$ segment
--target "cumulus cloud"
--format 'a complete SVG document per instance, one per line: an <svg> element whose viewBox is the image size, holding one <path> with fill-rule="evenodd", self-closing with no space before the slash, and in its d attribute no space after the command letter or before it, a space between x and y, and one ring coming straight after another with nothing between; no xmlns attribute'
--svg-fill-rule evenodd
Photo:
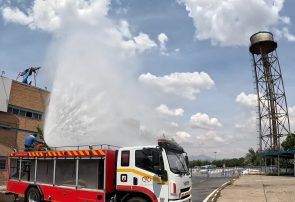
<svg viewBox="0 0 295 202"><path fill-rule="evenodd" d="M139 76L138 80L144 84L155 88L162 91L162 92L179 96L184 97L188 99L193 100L196 98L196 94L201 92L200 91L204 89L209 89L214 86L214 82L208 74L204 72L192 72L194 73L186 72L180 73L176 72L169 75L162 76L157 76L150 73L142 74Z"/></svg>
<svg viewBox="0 0 295 202"><path fill-rule="evenodd" d="M8 21L21 24L22 25L29 25L33 22L33 18L30 16L25 15L24 13L17 8L11 9L13 8L6 7L2 9L2 16Z"/></svg>
<svg viewBox="0 0 295 202"><path fill-rule="evenodd" d="M22 24L27 25L32 29L39 29L50 32L55 32L69 26L74 20L90 24L99 23L102 18L107 15L109 8L110 0L95 1L77 1L57 0L49 1L39 0L35 0L31 8L24 12L16 8L4 7L2 9L2 14L5 20L9 22L13 22Z"/></svg>
<svg viewBox="0 0 295 202"><path fill-rule="evenodd" d="M121 20L120 23L112 23L108 17L108 13L111 0L102 0L98 1L90 0L91 1L83 0L78 1L56 0L35 0L31 8L29 8L24 12L17 8L3 7L0 10L4 19L8 22L16 23L27 26L32 29L39 29L56 35L60 35L65 33L69 33L74 30L77 30L77 25L92 25L95 30L99 24L101 31L106 32L111 39L116 43L120 45L123 50L125 50L127 55L132 55L136 53L141 53L152 48L157 47L157 44L150 38L148 34L140 32L137 36L132 36L130 31L128 22L125 20ZM111 23L110 27L104 26ZM83 26L78 28L83 29Z"/></svg>
<svg viewBox="0 0 295 202"><path fill-rule="evenodd" d="M289 28L284 27L282 30L282 33L285 38L287 38L288 41L295 41L295 35L291 34L288 29Z"/></svg>
<svg viewBox="0 0 295 202"><path fill-rule="evenodd" d="M163 55L168 55L166 56L170 55L167 53L166 43L168 40L168 38L166 34L165 33L161 33L158 35L158 39L160 48L160 53Z"/></svg>
<svg viewBox="0 0 295 202"><path fill-rule="evenodd" d="M134 40L138 47L137 47L139 51L139 52L143 52L144 50L149 49L155 47L157 47L157 45L154 41L150 39L148 35L143 33L140 33L138 36L134 37Z"/></svg>
<svg viewBox="0 0 295 202"><path fill-rule="evenodd" d="M289 117L291 132L295 132L295 106L290 107L288 109Z"/></svg>
<svg viewBox="0 0 295 202"><path fill-rule="evenodd" d="M203 113L196 113L195 115L191 116L190 120L190 124L192 128L208 129L212 129L220 127L222 127L222 125L217 118L210 118L207 114Z"/></svg>
<svg viewBox="0 0 295 202"><path fill-rule="evenodd" d="M178 131L177 133L176 131L176 134L175 138L177 142L182 143L187 142L191 142L191 135L188 133L184 131Z"/></svg>
<svg viewBox="0 0 295 202"><path fill-rule="evenodd" d="M162 104L156 108L156 111L161 114L163 115L174 116L183 116L184 110L182 108L170 109L167 105L163 104Z"/></svg>
<svg viewBox="0 0 295 202"><path fill-rule="evenodd" d="M205 133L203 133L196 136L197 141L206 142L212 141L219 142L219 143L224 142L224 139L218 135L217 136L217 132L215 131L209 131L204 134Z"/></svg>
<svg viewBox="0 0 295 202"><path fill-rule="evenodd" d="M178 0L179 3L184 5L190 16L193 20L196 31L194 36L199 40L211 40L212 44L217 44L223 46L227 46L248 45L250 36L260 30L268 30L270 31L282 25L288 25L290 21L289 17L280 15L280 11L283 9L284 0L275 0L271 1L267 0L249 0L246 2L242 0L209 0L211 1L203 0ZM288 37L288 32L285 31L285 37L288 39L293 39L293 37Z"/></svg>
<svg viewBox="0 0 295 202"><path fill-rule="evenodd" d="M242 92L236 97L235 101L242 106L246 107L253 108L257 106L257 94L247 94L243 92Z"/></svg>

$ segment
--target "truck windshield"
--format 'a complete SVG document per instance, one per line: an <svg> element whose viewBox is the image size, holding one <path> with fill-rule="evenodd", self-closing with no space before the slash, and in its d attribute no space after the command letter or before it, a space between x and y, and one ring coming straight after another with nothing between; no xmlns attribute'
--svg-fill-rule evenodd
<svg viewBox="0 0 295 202"><path fill-rule="evenodd" d="M180 174L187 173L189 172L186 163L184 153L179 153L172 151L166 150L167 155L170 168L170 169L173 173Z"/></svg>

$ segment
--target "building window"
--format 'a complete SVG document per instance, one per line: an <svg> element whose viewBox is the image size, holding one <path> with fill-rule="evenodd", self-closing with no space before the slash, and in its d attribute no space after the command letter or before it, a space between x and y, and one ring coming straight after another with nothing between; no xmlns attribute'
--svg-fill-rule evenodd
<svg viewBox="0 0 295 202"><path fill-rule="evenodd" d="M6 170L7 160L6 159L2 159L1 157L0 162L0 170Z"/></svg>
<svg viewBox="0 0 295 202"><path fill-rule="evenodd" d="M28 117L33 119L40 120L42 119L42 114L44 113L40 112L39 112L31 110L18 107L9 105L8 108L8 113L9 113L25 117Z"/></svg>
<svg viewBox="0 0 295 202"><path fill-rule="evenodd" d="M19 113L19 109L13 108L12 112L14 113L12 114L18 115Z"/></svg>
<svg viewBox="0 0 295 202"><path fill-rule="evenodd" d="M26 117L28 117L32 118L32 112L27 112L26 115Z"/></svg>

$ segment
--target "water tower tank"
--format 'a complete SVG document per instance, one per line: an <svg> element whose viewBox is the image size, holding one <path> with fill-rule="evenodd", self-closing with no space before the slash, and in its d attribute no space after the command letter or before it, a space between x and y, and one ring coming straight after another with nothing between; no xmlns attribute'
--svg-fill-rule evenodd
<svg viewBox="0 0 295 202"><path fill-rule="evenodd" d="M263 32L258 32L254 34L250 37L250 40L251 44L249 49L252 54L260 54L264 53L265 54L269 53L273 51L277 48L277 44L274 40L273 38L273 34L269 32L261 31Z"/></svg>

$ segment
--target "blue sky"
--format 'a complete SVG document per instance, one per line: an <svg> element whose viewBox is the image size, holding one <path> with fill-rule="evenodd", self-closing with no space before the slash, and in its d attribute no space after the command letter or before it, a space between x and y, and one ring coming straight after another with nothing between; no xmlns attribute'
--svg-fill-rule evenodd
<svg viewBox="0 0 295 202"><path fill-rule="evenodd" d="M238 157L244 155L249 147L257 148L257 136L255 120L256 103L251 94L255 93L250 56L248 49L249 37L257 31L265 30L273 32L278 44L277 50L282 70L290 113L291 124L294 123L295 101L294 91L295 87L293 62L295 46L295 29L293 23L295 21L294 2L278 0L248 1L245 7L245 1L239 0L218 0L206 1L174 0L156 1L119 0L95 2L89 1L67 1L62 5L55 5L58 1L45 2L39 1L8 1L0 0L0 62L0 70L4 70L7 77L15 79L19 71L31 66L42 66L37 82L40 87L48 86L50 90L54 91L54 86L58 86L58 79L52 72L59 72L59 66L66 62L56 59L63 56L59 52L66 50L68 38L84 29L83 34L87 33L87 29L101 30L108 27L110 23L117 29L119 37L125 44L123 48L124 54L131 55L127 60L133 60L136 67L132 67L131 79L144 95L145 99L149 99L148 103L142 102L150 107L161 121L174 123L172 129L167 124L154 133L164 133L180 142L185 146L191 155L205 154L213 157L216 150L218 158L229 157ZM80 10L89 9L91 14L86 16L76 15L74 9ZM192 74L204 72L209 78L203 75ZM189 79L200 79L197 84ZM126 33L122 29L124 23L128 25L125 29ZM184 75L171 76L176 72ZM162 43L158 38L162 32ZM112 58L112 53L108 53L107 57ZM92 20L94 24L88 25ZM54 19L58 19L58 24Z"/></svg>

